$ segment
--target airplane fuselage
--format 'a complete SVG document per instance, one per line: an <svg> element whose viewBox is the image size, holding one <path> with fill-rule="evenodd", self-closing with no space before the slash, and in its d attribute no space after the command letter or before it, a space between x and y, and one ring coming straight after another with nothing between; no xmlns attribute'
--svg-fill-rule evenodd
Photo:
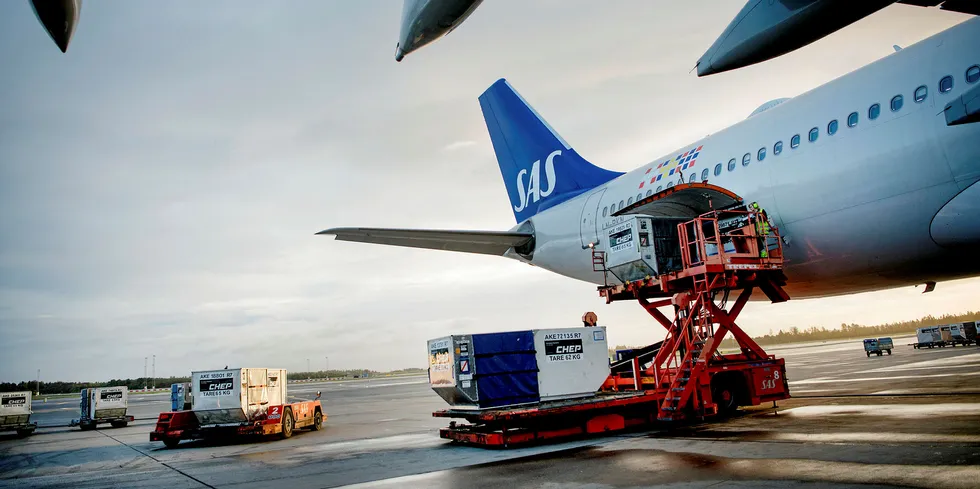
<svg viewBox="0 0 980 489"><path fill-rule="evenodd" d="M980 245L979 215L969 213L980 206L980 123L947 126L942 110L947 102L980 85L970 74L980 60L980 19L972 19L817 88L759 112L722 131L686 145L674 152L531 217L537 243L530 261L513 253L507 255L573 278L597 284L603 283L603 273L594 271L589 243L604 251L603 231L617 220L610 213L679 180L679 174L659 176L658 165L686 153L697 154L693 166L682 172L684 181L703 181L726 188L765 208L785 239L787 290L794 297L826 296L980 275L980 261L966 249ZM548 189L547 172L541 170L537 189ZM952 87L942 79L952 77Z"/></svg>

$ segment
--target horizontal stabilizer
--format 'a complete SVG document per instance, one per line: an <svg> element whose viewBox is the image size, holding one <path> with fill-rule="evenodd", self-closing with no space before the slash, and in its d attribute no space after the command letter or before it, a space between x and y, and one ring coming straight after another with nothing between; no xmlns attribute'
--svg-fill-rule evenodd
<svg viewBox="0 0 980 489"><path fill-rule="evenodd" d="M331 228L315 234L322 235L336 235L336 240L451 251L503 256L509 249L526 245L533 240L533 234L520 232L475 231L455 230L423 230L380 228Z"/></svg>

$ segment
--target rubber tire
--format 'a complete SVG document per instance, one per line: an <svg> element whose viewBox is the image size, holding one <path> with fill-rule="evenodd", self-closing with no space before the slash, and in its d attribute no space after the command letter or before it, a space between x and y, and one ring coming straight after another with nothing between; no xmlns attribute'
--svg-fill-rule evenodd
<svg viewBox="0 0 980 489"><path fill-rule="evenodd" d="M314 415L314 420L311 429L313 431L318 431L322 430L323 419L321 411L316 411Z"/></svg>
<svg viewBox="0 0 980 489"><path fill-rule="evenodd" d="M282 425L281 438L286 439L291 437L293 433L294 425L293 415L290 408L286 408L283 414L282 419Z"/></svg>
<svg viewBox="0 0 980 489"><path fill-rule="evenodd" d="M28 429L17 429L16 431L17 437L22 438L32 435L34 431L33 427Z"/></svg>
<svg viewBox="0 0 980 489"><path fill-rule="evenodd" d="M870 356L871 352L866 352L867 357L870 358Z"/></svg>
<svg viewBox="0 0 980 489"><path fill-rule="evenodd" d="M111 423L112 427L116 428L120 428L125 427L128 425L128 421L121 421L119 422L113 422Z"/></svg>
<svg viewBox="0 0 980 489"><path fill-rule="evenodd" d="M882 356L882 352L880 351L878 351L877 354L877 356Z"/></svg>
<svg viewBox="0 0 980 489"><path fill-rule="evenodd" d="M712 394L712 400L718 405L718 415L722 417L726 417L730 416L736 412L739 406L735 393L731 390L730 386L724 385L713 389ZM728 395L728 401L724 401L726 392Z"/></svg>
<svg viewBox="0 0 980 489"><path fill-rule="evenodd" d="M891 355L892 354L891 349L887 349L889 350L886 350L888 355Z"/></svg>
<svg viewBox="0 0 980 489"><path fill-rule="evenodd" d="M167 449L172 449L176 447L177 447L180 442L180 438L171 438L167 437L169 438L163 438L162 440Z"/></svg>
<svg viewBox="0 0 980 489"><path fill-rule="evenodd" d="M96 423L83 422L79 424L79 426L82 431L87 431L92 430L96 428Z"/></svg>

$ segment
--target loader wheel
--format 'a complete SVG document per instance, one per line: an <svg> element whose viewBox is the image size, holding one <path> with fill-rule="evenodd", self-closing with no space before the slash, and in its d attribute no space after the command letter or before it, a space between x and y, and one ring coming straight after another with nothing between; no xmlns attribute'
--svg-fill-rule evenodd
<svg viewBox="0 0 980 489"><path fill-rule="evenodd" d="M890 349L888 351L887 349L887 354L889 355L893 354L892 353Z"/></svg>
<svg viewBox="0 0 980 489"><path fill-rule="evenodd" d="M173 448L177 447L180 442L180 438L171 438L167 437L169 438L163 438L163 442L165 446L169 449L173 449Z"/></svg>
<svg viewBox="0 0 980 489"><path fill-rule="evenodd" d="M34 429L32 428L28 428L26 429L17 429L16 432L18 437L23 438L29 436L34 433Z"/></svg>
<svg viewBox="0 0 980 489"><path fill-rule="evenodd" d="M112 427L116 428L120 428L125 427L128 425L128 421L119 421L117 422L113 422L111 423Z"/></svg>
<svg viewBox="0 0 980 489"><path fill-rule="evenodd" d="M79 426L82 431L86 431L94 429L97 425L95 423L83 422L79 424Z"/></svg>
<svg viewBox="0 0 980 489"><path fill-rule="evenodd" d="M723 417L731 416L739 407L735 393L729 385L717 385L712 393L712 398L718 407L718 414Z"/></svg>
<svg viewBox="0 0 980 489"><path fill-rule="evenodd" d="M869 359L870 357L870 352L866 352L866 355Z"/></svg>
<svg viewBox="0 0 980 489"><path fill-rule="evenodd" d="M287 408L283 413L282 422L282 427L281 438L286 439L292 436L293 432L294 422L292 414L291 409Z"/></svg>
<svg viewBox="0 0 980 489"><path fill-rule="evenodd" d="M323 421L322 412L320 411L315 411L314 418L312 428L313 431L318 431L322 429L322 425Z"/></svg>

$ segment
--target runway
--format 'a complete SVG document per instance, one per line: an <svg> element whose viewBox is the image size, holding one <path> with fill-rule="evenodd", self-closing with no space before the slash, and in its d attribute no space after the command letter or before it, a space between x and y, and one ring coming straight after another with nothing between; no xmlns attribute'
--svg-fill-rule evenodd
<svg viewBox="0 0 980 489"><path fill-rule="evenodd" d="M896 338L894 355L866 358L860 340L767 348L768 352L785 358L792 399L778 404L748 409L735 418L669 430L662 429L510 450L491 450L453 445L439 438L437 431L449 421L430 416L447 405L428 387L425 376L289 385L290 398L309 399L320 389L328 417L321 432L297 432L291 439L226 443L184 442L172 451L147 440L158 412L169 409L169 394L130 394L131 412L138 420L125 428L104 427L87 433L64 425L77 414L78 400L68 399L34 404L35 418L43 428L27 439L0 438L0 487L90 487L187 488L239 486L248 483L253 487L489 487L645 487L649 486L706 487L724 481L735 487L851 486L973 487L980 478L980 347L913 350L907 338Z"/></svg>

